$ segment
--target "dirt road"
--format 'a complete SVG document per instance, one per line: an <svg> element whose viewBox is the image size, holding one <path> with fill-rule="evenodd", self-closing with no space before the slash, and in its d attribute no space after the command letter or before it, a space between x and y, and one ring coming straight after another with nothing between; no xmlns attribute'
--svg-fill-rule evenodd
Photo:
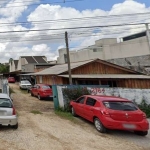
<svg viewBox="0 0 150 150"><path fill-rule="evenodd" d="M11 95L12 99L13 97L14 102L19 118L19 128L16 130L6 127L0 128L0 150L78 150L122 150L120 149L127 150L146 150L142 146L138 146L132 142L119 137L107 134L102 134L97 132L92 124L86 122L82 120L77 118L79 121L78 123L74 123L68 120L63 119L58 116L54 113L53 106L53 101L39 101L36 97L31 97L29 93L21 92L17 84L10 84L11 88L16 92ZM30 112L34 110L38 111L43 113L41 114L34 114Z"/></svg>

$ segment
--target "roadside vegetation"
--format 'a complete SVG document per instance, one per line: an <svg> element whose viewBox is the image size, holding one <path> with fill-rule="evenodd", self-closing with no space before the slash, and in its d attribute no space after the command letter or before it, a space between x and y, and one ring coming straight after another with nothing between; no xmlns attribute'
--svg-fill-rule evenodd
<svg viewBox="0 0 150 150"><path fill-rule="evenodd" d="M79 87L75 88L74 87L70 88L66 88L62 90L64 97L65 101L65 105L64 109L61 109L66 112L70 112L71 110L70 106L70 102L71 100L75 100L81 96L84 95L89 95L92 93L85 87Z"/></svg>
<svg viewBox="0 0 150 150"><path fill-rule="evenodd" d="M142 111L146 113L147 117L150 118L150 104L147 103L146 100L142 100L142 101L138 106Z"/></svg>
<svg viewBox="0 0 150 150"><path fill-rule="evenodd" d="M29 113L38 114L43 114L43 113L37 110L33 110Z"/></svg>
<svg viewBox="0 0 150 150"><path fill-rule="evenodd" d="M9 93L11 96L11 93L15 93L12 87L11 89L9 86Z"/></svg>

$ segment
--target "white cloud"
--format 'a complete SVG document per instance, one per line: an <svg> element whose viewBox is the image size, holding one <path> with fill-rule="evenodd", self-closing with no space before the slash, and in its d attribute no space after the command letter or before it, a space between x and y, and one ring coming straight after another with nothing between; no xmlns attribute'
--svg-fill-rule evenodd
<svg viewBox="0 0 150 150"><path fill-rule="evenodd" d="M51 30L53 29L78 27L93 26L104 25L117 24L128 23L145 22L149 22L149 15L142 16L142 15L131 17L133 16L119 17L116 16L112 17L108 15L117 15L126 14L141 13L150 12L150 8L146 8L145 4L139 3L133 0L127 0L122 3L116 4L112 7L110 11L100 10L102 9L89 10L91 9L80 11L70 7L62 7L59 5L51 5L47 4L45 5L41 4L33 11L27 16L27 21L31 23L31 26L25 26L17 24L11 25L4 25L1 23L8 23L17 22L20 17L22 17L23 13L26 12L29 5L38 2L38 0L31 0L25 3L23 0L13 0L6 4L6 8L0 8L0 32L7 31L37 30L48 29L50 30L41 31L33 32L35 31L16 33L12 33L2 34L2 37L0 45L0 52L5 55L0 55L1 62L8 62L9 57L16 59L20 56L27 55L45 55L49 60L53 60L57 57L59 48L64 48L65 46L64 30ZM69 43L70 47L76 46L81 48L87 46L94 44L94 41L100 38L109 37L117 37L128 34L140 31L146 28L134 26L130 27L125 25L125 27L121 27L97 28L93 34L93 29L88 29L68 30L69 38ZM17 5L24 5L19 7L11 7L13 1ZM105 16L92 19L85 18L86 17L94 17L97 16ZM73 20L70 18L83 18L78 20ZM34 22L36 21L40 21L43 20L42 22ZM60 20L61 19L69 19L67 20ZM13 39L14 42L9 42ZM50 21L43 21L45 20L52 20ZM77 38L71 38L75 36ZM56 20L58 21L51 21Z"/></svg>

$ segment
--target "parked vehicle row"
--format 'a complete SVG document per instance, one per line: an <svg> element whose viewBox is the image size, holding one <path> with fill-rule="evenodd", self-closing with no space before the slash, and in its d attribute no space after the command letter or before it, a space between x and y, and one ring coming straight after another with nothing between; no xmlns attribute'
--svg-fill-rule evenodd
<svg viewBox="0 0 150 150"><path fill-rule="evenodd" d="M94 123L94 124L96 128L99 132L103 133L107 131L107 129L113 129L126 130L133 131L137 134L144 136L148 134L149 126L148 120L146 118L146 114L139 109L133 102L123 98L108 96L101 96L83 95L76 100L70 102L71 109L72 111L72 115L74 116L78 115Z"/></svg>

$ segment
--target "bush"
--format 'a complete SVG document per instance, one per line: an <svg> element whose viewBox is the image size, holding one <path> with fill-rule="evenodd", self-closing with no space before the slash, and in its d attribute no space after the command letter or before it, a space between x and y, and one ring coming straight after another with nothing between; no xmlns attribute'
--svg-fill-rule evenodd
<svg viewBox="0 0 150 150"><path fill-rule="evenodd" d="M65 104L64 111L70 111L70 102L71 100L75 100L81 96L84 95L89 95L92 93L85 87L79 87L75 88L74 87L70 88L65 88L62 90L65 102L64 101Z"/></svg>
<svg viewBox="0 0 150 150"><path fill-rule="evenodd" d="M138 105L139 108L144 112L145 112L148 118L150 117L150 105L148 104L147 103L145 100L142 100L141 104Z"/></svg>

